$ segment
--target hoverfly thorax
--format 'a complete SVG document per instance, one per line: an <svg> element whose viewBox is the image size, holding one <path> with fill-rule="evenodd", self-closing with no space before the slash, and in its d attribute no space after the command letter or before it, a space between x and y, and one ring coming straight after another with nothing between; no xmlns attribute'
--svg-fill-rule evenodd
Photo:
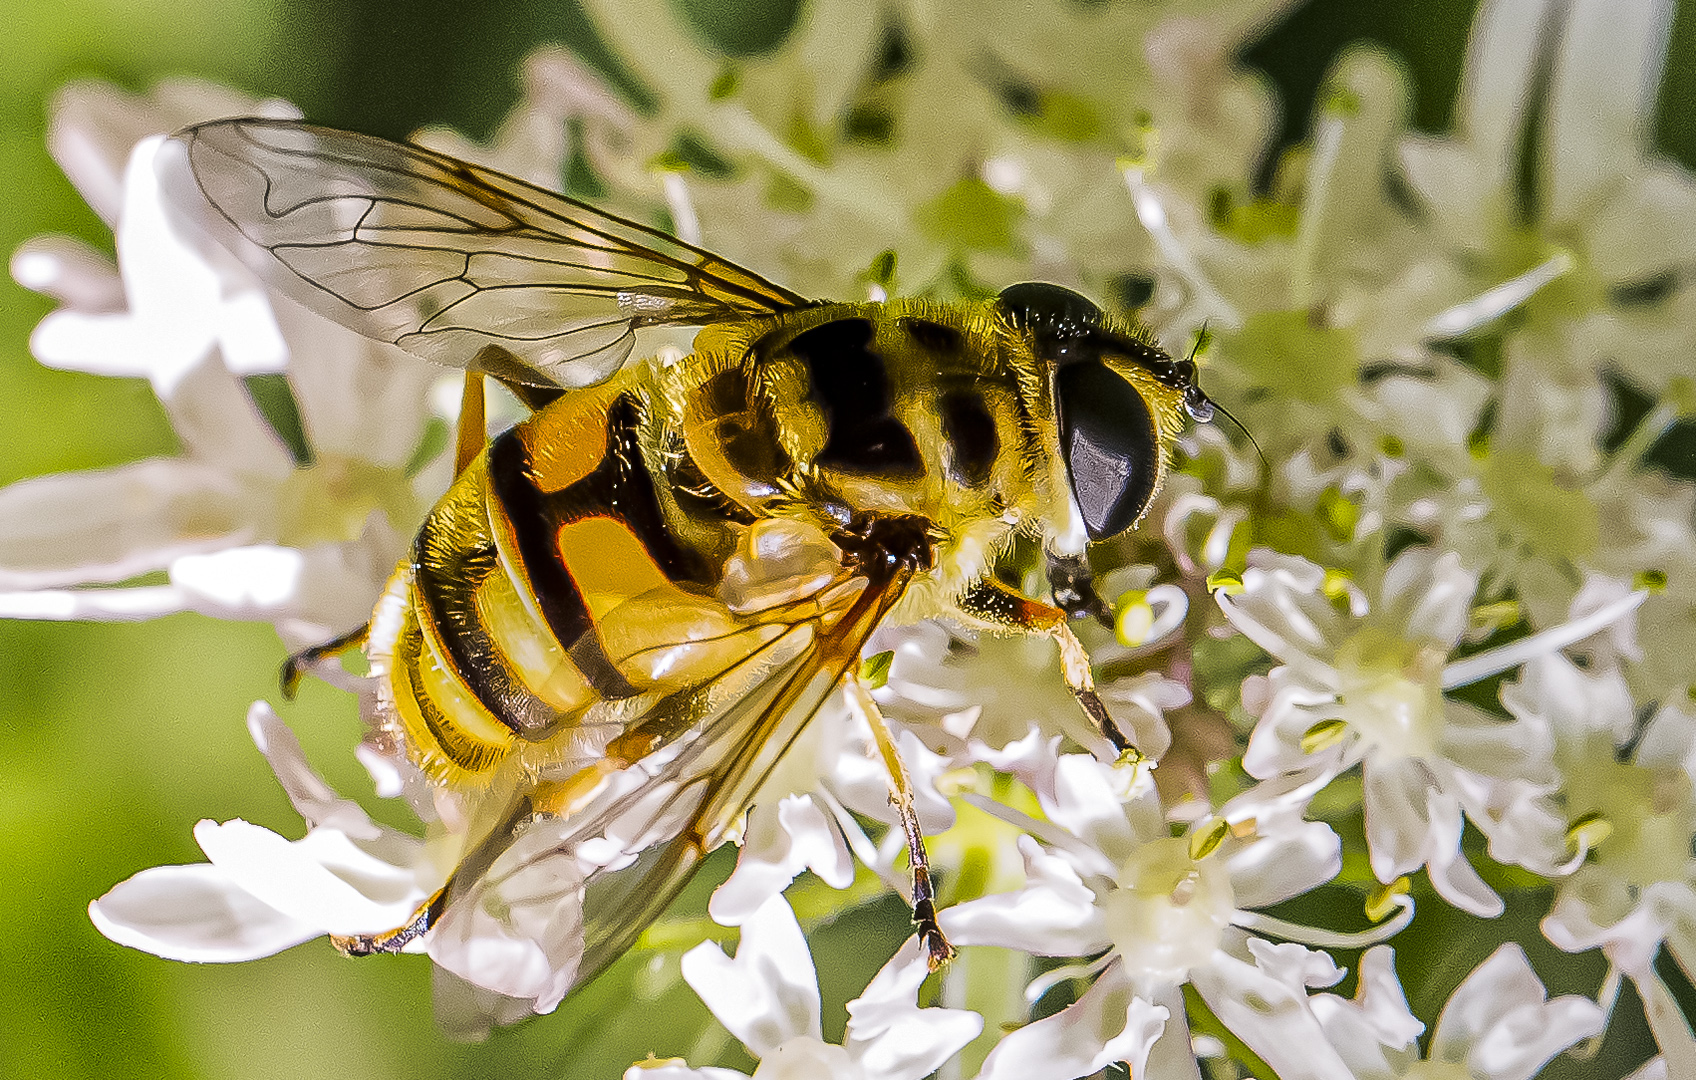
<svg viewBox="0 0 1696 1080"><path fill-rule="evenodd" d="M1166 467L1165 447L1180 432L1185 416L1205 421L1212 407L1195 383L1193 360L1173 360L1139 324L1112 319L1087 298L1055 284L1032 282L1007 287L996 301L1007 321L1027 338L1035 358L1046 367L1067 485L1089 540L1109 539L1130 529L1147 509L1161 483Z"/></svg>
<svg viewBox="0 0 1696 1080"><path fill-rule="evenodd" d="M895 300L883 304L824 304L765 325L707 329L697 341L699 382L681 392L684 445L711 484L756 514L823 515L817 522L828 529L845 527L856 512L913 513L935 522L998 517L1025 486L1021 452L1025 439L1017 375L998 360L992 325L969 309L916 300Z"/></svg>

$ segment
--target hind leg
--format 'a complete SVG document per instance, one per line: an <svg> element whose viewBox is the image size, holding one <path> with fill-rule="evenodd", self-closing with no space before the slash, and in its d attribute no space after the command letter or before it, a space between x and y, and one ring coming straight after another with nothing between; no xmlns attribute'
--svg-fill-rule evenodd
<svg viewBox="0 0 1696 1080"><path fill-rule="evenodd" d="M338 657L354 649L363 647L369 636L370 624L366 623L349 632L322 644L304 649L289 656L282 666L280 677L281 690L285 698L291 700L295 697L301 680L308 671L325 660Z"/></svg>

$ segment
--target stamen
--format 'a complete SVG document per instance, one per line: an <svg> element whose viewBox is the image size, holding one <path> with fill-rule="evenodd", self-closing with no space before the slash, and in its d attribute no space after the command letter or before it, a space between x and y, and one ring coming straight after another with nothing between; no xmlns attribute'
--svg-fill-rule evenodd
<svg viewBox="0 0 1696 1080"><path fill-rule="evenodd" d="M1027 1004L1034 1005L1052 988L1062 982L1090 977L1102 971L1117 959L1117 954L1111 951L1088 963L1072 964L1055 968L1036 977L1024 989L1024 997Z"/></svg>
<svg viewBox="0 0 1696 1080"><path fill-rule="evenodd" d="M1594 812L1581 816L1572 822L1566 833L1567 847L1574 852L1567 862L1555 868L1551 876L1563 876L1576 871L1585 862L1589 855L1612 835L1615 827L1602 814Z"/></svg>
<svg viewBox="0 0 1696 1080"><path fill-rule="evenodd" d="M1397 894L1390 897L1390 904L1400 909L1394 917L1366 931L1345 933L1304 926L1257 912L1237 911L1232 915L1232 923L1242 928L1318 948L1358 949L1381 943L1388 940L1412 922L1415 903L1410 895Z"/></svg>
<svg viewBox="0 0 1696 1080"><path fill-rule="evenodd" d="M1300 747L1304 754L1317 753L1340 743L1349 730L1345 720L1333 718L1314 723L1301 737Z"/></svg>
<svg viewBox="0 0 1696 1080"><path fill-rule="evenodd" d="M1183 625L1188 609L1188 596L1177 586L1162 583L1147 590L1133 590L1121 595L1116 602L1115 635L1119 643L1129 648L1143 647L1160 641Z"/></svg>
<svg viewBox="0 0 1696 1080"><path fill-rule="evenodd" d="M1431 339L1454 338L1477 329L1517 308L1543 287L1573 269L1576 262L1569 253L1561 252L1528 271L1434 316L1423 328L1424 337Z"/></svg>
<svg viewBox="0 0 1696 1080"><path fill-rule="evenodd" d="M1511 643L1447 665L1443 668L1441 688L1445 691L1473 683L1501 672L1509 670L1538 657L1557 651L1597 633L1635 610L1647 598L1648 592L1639 590L1582 618L1576 619Z"/></svg>
<svg viewBox="0 0 1696 1080"><path fill-rule="evenodd" d="M1193 832L1190 837L1189 852L1192 861L1199 861L1214 852L1226 838L1231 835L1231 827L1229 822L1223 818L1216 818L1207 828Z"/></svg>

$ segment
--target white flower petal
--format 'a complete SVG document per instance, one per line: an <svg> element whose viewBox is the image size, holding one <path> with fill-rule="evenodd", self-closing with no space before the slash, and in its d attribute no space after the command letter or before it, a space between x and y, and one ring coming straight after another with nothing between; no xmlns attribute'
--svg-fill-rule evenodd
<svg viewBox="0 0 1696 1080"><path fill-rule="evenodd" d="M181 459L153 459L109 469L25 479L0 490L0 589L21 590L120 581L167 566L175 558L243 542L250 534L248 498L230 476L212 465Z"/></svg>
<svg viewBox="0 0 1696 1080"><path fill-rule="evenodd" d="M354 840L375 840L383 833L357 803L340 797L307 761L298 739L290 727L282 721L268 703L260 701L251 705L246 718L249 733L293 805L310 826L332 826Z"/></svg>
<svg viewBox="0 0 1696 1080"><path fill-rule="evenodd" d="M1387 615L1397 619L1403 626L1402 636L1411 641L1426 641L1449 646L1458 641L1466 630L1478 578L1462 566L1458 553L1416 546L1406 549L1387 567L1381 590L1381 603Z"/></svg>
<svg viewBox="0 0 1696 1080"><path fill-rule="evenodd" d="M1260 970L1282 983L1294 993L1305 994L1306 989L1328 987L1342 979L1345 973L1326 953L1294 943L1274 943L1251 937L1246 940L1246 946L1256 965Z"/></svg>
<svg viewBox="0 0 1696 1080"><path fill-rule="evenodd" d="M720 925L739 926L773 897L781 894L803 869L811 869L832 888L843 889L853 881L854 863L840 828L809 796L789 795L774 805L756 805L751 812L734 873L716 890L709 902L709 913Z"/></svg>
<svg viewBox="0 0 1696 1080"><path fill-rule="evenodd" d="M149 586L131 588L33 591L0 593L0 617L41 620L61 620L121 621L149 619L190 610L189 598L176 588L169 586Z"/></svg>
<svg viewBox="0 0 1696 1080"><path fill-rule="evenodd" d="M1519 138L1525 112L1529 109L1538 50L1545 44L1544 32L1549 26L1549 13L1556 8L1555 0L1490 0L1477 15L1457 103L1467 140L1487 156L1493 171L1488 183L1479 185L1485 195L1505 198L1520 145Z"/></svg>
<svg viewBox="0 0 1696 1080"><path fill-rule="evenodd" d="M1633 982L1643 1000L1648 1021L1666 1063L1668 1075L1681 1078L1692 1075L1696 1067L1696 1043L1682 1009L1662 980L1651 969L1647 974L1633 975Z"/></svg>
<svg viewBox="0 0 1696 1080"><path fill-rule="evenodd" d="M62 236L47 235L30 239L15 249L10 264L11 275L21 286L53 298L66 308L89 313L115 312L123 310L125 297L121 280L111 259L83 242Z"/></svg>
<svg viewBox="0 0 1696 1080"><path fill-rule="evenodd" d="M117 223L122 206L124 170L135 144L149 135L168 134L192 123L230 116L270 116L298 119L299 110L275 100L261 102L215 83L192 79L167 79L157 84L150 95L132 95L105 81L89 80L70 83L55 96L50 112L48 143L53 157L89 205L109 224Z"/></svg>
<svg viewBox="0 0 1696 1080"><path fill-rule="evenodd" d="M196 827L194 836L213 864L233 882L265 903L294 918L332 934L371 934L406 925L423 897L410 866L395 866L367 854L336 829L317 829L294 843L271 831L238 819L222 824L203 819Z"/></svg>
<svg viewBox="0 0 1696 1080"><path fill-rule="evenodd" d="M290 607L301 587L304 558L298 549L271 545L226 548L210 554L183 556L173 561L170 570L172 584L184 591L199 610L225 618L268 618Z"/></svg>
<svg viewBox="0 0 1696 1080"><path fill-rule="evenodd" d="M844 1043L867 1076L885 1080L917 1080L930 1074L983 1031L983 1017L969 1010L917 1007L917 992L929 972L928 957L916 936L908 939L894 957L882 967L857 1000L847 1003L849 1017Z"/></svg>
<svg viewBox="0 0 1696 1080"><path fill-rule="evenodd" d="M1158 989L1153 996L1154 1005L1166 1009L1168 1014L1164 1032L1155 1039L1148 1053L1148 1065L1144 1074L1145 1080L1203 1080L1187 1017L1184 996L1180 987L1166 986Z"/></svg>
<svg viewBox="0 0 1696 1080"><path fill-rule="evenodd" d="M1331 1042L1358 1080L1395 1080L1401 1073L1386 1050L1404 1051L1412 1047L1425 1026L1409 1012L1404 992L1393 970L1393 950L1388 946L1374 946L1361 957L1357 993L1352 1001L1330 994L1314 995L1309 1002Z"/></svg>
<svg viewBox="0 0 1696 1080"><path fill-rule="evenodd" d="M1167 1026L1170 1010L1137 996L1121 964L1113 964L1078 1001L1052 1016L1033 1022L1003 1037L987 1058L977 1080L1071 1080L1094 1073L1115 1062L1126 1062L1133 1077L1145 1077L1148 1052Z"/></svg>
<svg viewBox="0 0 1696 1080"><path fill-rule="evenodd" d="M1416 759L1381 755L1367 759L1363 767L1363 798L1366 835L1373 872L1380 882L1388 883L1422 865L1430 828L1427 793L1435 787L1435 777L1424 763Z"/></svg>
<svg viewBox="0 0 1696 1080"><path fill-rule="evenodd" d="M250 282L226 299L224 277L193 248L181 243L166 218L152 162L163 139L154 135L137 143L125 175L124 208L116 233L119 261L129 312L108 315L62 310L43 320L32 337L32 349L43 364L101 374L146 376L160 396L169 398L179 381L217 347L242 365L234 370L279 370L288 353L265 300Z"/></svg>
<svg viewBox="0 0 1696 1080"><path fill-rule="evenodd" d="M1572 0L1549 90L1545 152L1549 171L1547 219L1553 225L1569 225L1590 209L1610 184L1618 184L1628 176L1621 167L1638 160L1648 148L1673 7L1671 0Z"/></svg>
<svg viewBox="0 0 1696 1080"><path fill-rule="evenodd" d="M629 1067L623 1075L623 1080L750 1080L748 1075L732 1069L717 1067L692 1068L674 1060L661 1063L640 1062Z"/></svg>
<svg viewBox="0 0 1696 1080"><path fill-rule="evenodd" d="M939 913L939 923L946 934L959 945L994 945L1023 950L1038 955L1090 955L1110 945L1104 918L1093 893L1064 859L1044 853L1034 840L1022 835L1018 840L1026 869L1027 886L1014 892L991 895L950 907Z"/></svg>
<svg viewBox="0 0 1696 1080"><path fill-rule="evenodd" d="M1480 917L1491 918L1501 915L1505 905L1499 896L1487 885L1461 849L1463 823L1460 804L1454 796L1433 788L1427 794L1427 812L1430 825L1425 838L1424 862L1433 887L1450 904Z"/></svg>
<svg viewBox="0 0 1696 1080"><path fill-rule="evenodd" d="M1127 818L1126 808L1122 800L1124 784L1129 772L1085 754L1060 755L1055 767L1053 800L1043 805L1048 818L1102 854L1110 863L1117 865L1132 854L1138 839Z"/></svg>
<svg viewBox="0 0 1696 1080"><path fill-rule="evenodd" d="M1475 1046L1494 1029L1520 1009L1542 1007L1546 997L1545 989L1531 968L1521 948L1516 943L1508 943L1499 948L1458 986L1440 1014L1430 1047L1431 1060L1460 1063L1467 1061Z"/></svg>
<svg viewBox="0 0 1696 1080"><path fill-rule="evenodd" d="M115 942L173 960L196 962L239 962L269 956L323 934L321 927L289 917L264 903L209 863L148 868L123 882L89 905L89 915L99 932Z"/></svg>
<svg viewBox="0 0 1696 1080"><path fill-rule="evenodd" d="M1281 981L1230 955L1217 951L1211 964L1191 970L1191 983L1220 1021L1268 1064L1282 1080L1354 1080L1346 1065L1327 1041L1305 994L1298 994Z"/></svg>
<svg viewBox="0 0 1696 1080"><path fill-rule="evenodd" d="M1228 865L1237 906L1241 908L1265 907L1311 890L1335 878L1342 868L1341 840L1330 826L1320 822L1303 822L1258 838L1230 856Z"/></svg>
<svg viewBox="0 0 1696 1080"><path fill-rule="evenodd" d="M816 973L806 941L786 900L775 895L743 923L736 955L733 960L711 942L702 942L682 957L682 975L720 1022L757 1057L765 1057L785 1041L799 1037L821 1038L820 1004Z"/></svg>

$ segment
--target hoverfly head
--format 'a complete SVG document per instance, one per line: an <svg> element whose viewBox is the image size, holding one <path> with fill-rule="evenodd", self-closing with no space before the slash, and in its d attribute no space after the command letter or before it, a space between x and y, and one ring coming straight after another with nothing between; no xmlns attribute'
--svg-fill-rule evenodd
<svg viewBox="0 0 1696 1080"><path fill-rule="evenodd" d="M1181 422L1178 409L1200 423L1209 419L1215 407L1197 385L1193 356L1177 361L1137 329L1119 329L1095 304L1072 290L1048 283L1032 282L1009 286L996 301L1010 325L1029 334L1033 353L1049 370L1061 451L1070 489L1090 540L1102 540L1125 532L1140 518L1158 490L1163 472L1162 435L1172 436Z"/></svg>

